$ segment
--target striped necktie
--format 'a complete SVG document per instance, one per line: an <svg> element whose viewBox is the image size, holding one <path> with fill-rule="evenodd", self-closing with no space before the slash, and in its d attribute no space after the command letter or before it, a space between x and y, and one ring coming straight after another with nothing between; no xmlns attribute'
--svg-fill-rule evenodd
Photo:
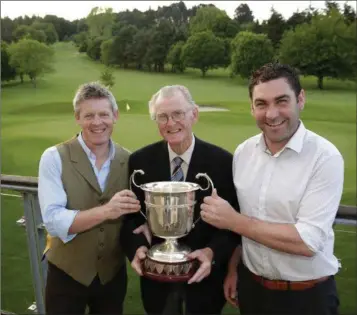
<svg viewBox="0 0 357 315"><path fill-rule="evenodd" d="M183 171L181 167L181 165L183 161L181 157L178 156L173 159L175 165L171 178L172 181L184 181L184 175Z"/></svg>

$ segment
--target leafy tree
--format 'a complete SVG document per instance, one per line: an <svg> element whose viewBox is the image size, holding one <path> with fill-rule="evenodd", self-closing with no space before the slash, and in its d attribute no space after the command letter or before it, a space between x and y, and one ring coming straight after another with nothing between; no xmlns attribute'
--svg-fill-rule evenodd
<svg viewBox="0 0 357 315"><path fill-rule="evenodd" d="M75 21L76 25L76 33L87 32L88 32L88 26L86 20L86 18L83 18Z"/></svg>
<svg viewBox="0 0 357 315"><path fill-rule="evenodd" d="M23 38L30 33L29 32L30 27L27 25L18 25L14 30L12 36L14 41L18 41Z"/></svg>
<svg viewBox="0 0 357 315"><path fill-rule="evenodd" d="M134 37L138 30L135 26L131 25L125 25L118 31L117 35L113 39L113 46L111 50L111 54L110 59L115 63L122 66L124 68L128 68L129 64L135 61L134 58L134 52L132 46Z"/></svg>
<svg viewBox="0 0 357 315"><path fill-rule="evenodd" d="M22 73L27 74L32 82L34 87L36 88L37 78L47 72L54 71L52 66L54 59L54 50L50 47L46 45L35 40L29 39L23 39L15 43L11 44L8 49L10 56L10 65L16 69L18 73Z"/></svg>
<svg viewBox="0 0 357 315"><path fill-rule="evenodd" d="M133 58L134 58L136 64L136 68L139 70L143 69L144 65L151 65L150 60L147 60L148 56L147 55L147 47L149 47L152 30L150 29L141 29L135 34L133 38L132 47L134 54Z"/></svg>
<svg viewBox="0 0 357 315"><path fill-rule="evenodd" d="M24 16L20 16L14 19L13 21L15 25L25 25L30 26L34 21L39 19L39 17L34 15L31 17L30 17L26 15Z"/></svg>
<svg viewBox="0 0 357 315"><path fill-rule="evenodd" d="M282 36L286 28L286 22L281 14L276 11L272 8L271 10L271 14L270 18L266 21L264 21L263 26L264 33L268 35L268 37L272 42L275 48L277 48L280 42Z"/></svg>
<svg viewBox="0 0 357 315"><path fill-rule="evenodd" d="M244 31L239 33L232 41L231 68L233 74L237 74L244 78L248 78L252 72L265 64L269 62L272 62L274 54L274 49L271 41L266 34L255 34L251 32Z"/></svg>
<svg viewBox="0 0 357 315"><path fill-rule="evenodd" d="M137 27L138 29L142 29L142 28L154 26L155 22L155 15L153 20L151 20L152 16L150 16L150 12L148 13L149 15L136 9L132 10L134 11L130 11L128 10L119 12L115 14L114 15L114 24L119 25L118 30L122 26L126 26L131 25ZM112 35L117 35L114 31Z"/></svg>
<svg viewBox="0 0 357 315"><path fill-rule="evenodd" d="M187 27L189 20L190 14L190 10L188 10L184 2L182 1L181 1L177 3L173 3L170 5L161 7L159 6L155 14L156 20L166 19L173 23L177 28L181 28L183 26Z"/></svg>
<svg viewBox="0 0 357 315"><path fill-rule="evenodd" d="M88 48L88 33L83 31L79 33L78 33L73 36L73 41L78 48L78 51L81 52L86 52Z"/></svg>
<svg viewBox="0 0 357 315"><path fill-rule="evenodd" d="M348 25L356 21L356 19L357 19L355 10L351 6L346 3L344 5L343 15L345 19L346 24L348 24Z"/></svg>
<svg viewBox="0 0 357 315"><path fill-rule="evenodd" d="M115 64L115 53L113 50L113 45L114 39L112 38L102 42L101 44L100 51L101 49L100 58L101 61L104 65L109 66Z"/></svg>
<svg viewBox="0 0 357 315"><path fill-rule="evenodd" d="M309 11L306 10L301 12L298 11L294 12L290 18L286 21L287 28L290 29L295 29L296 26L299 25L306 23L310 23L312 16L309 12Z"/></svg>
<svg viewBox="0 0 357 315"><path fill-rule="evenodd" d="M9 81L15 79L16 75L16 69L11 66L10 65L9 60L8 45L6 42L2 41L1 44L1 81Z"/></svg>
<svg viewBox="0 0 357 315"><path fill-rule="evenodd" d="M105 86L110 89L114 86L115 82L115 78L113 74L113 69L109 67L106 67L102 72L100 78L100 82Z"/></svg>
<svg viewBox="0 0 357 315"><path fill-rule="evenodd" d="M336 10L331 10L329 15L318 15L312 18L311 23L297 26L295 31L291 30L286 32L282 38L279 56L281 62L288 63L299 69L302 74L307 75L312 75L317 77L317 84L320 89L323 89L323 81L324 77L344 78L350 77L354 71L353 65L356 65L356 53L355 48L356 32L351 29L344 23L340 13ZM347 39L346 34L351 33Z"/></svg>
<svg viewBox="0 0 357 315"><path fill-rule="evenodd" d="M46 33L42 30L36 29L31 26L29 28L29 33L23 38L32 39L38 41L42 43L46 43L47 41Z"/></svg>
<svg viewBox="0 0 357 315"><path fill-rule="evenodd" d="M188 10L189 15L189 19L192 20L193 17L196 16L197 13L199 9L209 7L218 9L217 8L214 4L198 4L200 5L196 5L192 7L192 8Z"/></svg>
<svg viewBox="0 0 357 315"><path fill-rule="evenodd" d="M104 39L101 37L96 37L94 38L89 38L87 41L87 54L91 59L96 60L100 60L101 54L101 45Z"/></svg>
<svg viewBox="0 0 357 315"><path fill-rule="evenodd" d="M39 30L44 32L46 37L46 40L45 40L47 44L52 44L58 41L58 35L54 26L52 23L48 23L37 21L35 21L31 26L32 29Z"/></svg>
<svg viewBox="0 0 357 315"><path fill-rule="evenodd" d="M49 23L53 25L55 30L57 34L58 41L63 41L66 37L68 38L82 31L81 29L77 29L78 20L72 21L72 22L65 19L61 17L58 17L54 15L46 15L41 22L45 23Z"/></svg>
<svg viewBox="0 0 357 315"><path fill-rule="evenodd" d="M8 17L4 17L6 18L1 18L1 36L2 40L10 44L13 39L13 33L16 26L14 22Z"/></svg>
<svg viewBox="0 0 357 315"><path fill-rule="evenodd" d="M184 62L185 66L200 69L203 77L205 77L206 73L209 69L217 68L225 65L225 45L224 40L214 35L213 32L207 31L196 33L189 37L186 43L182 49L182 58Z"/></svg>
<svg viewBox="0 0 357 315"><path fill-rule="evenodd" d="M189 24L189 32L191 35L196 33L205 31L209 31L213 32L215 36L218 36L223 38L228 37L234 37L238 30L238 25L232 21L224 10L221 10L213 6L206 6L198 9L196 14L191 20Z"/></svg>
<svg viewBox="0 0 357 315"><path fill-rule="evenodd" d="M263 27L259 22L257 19L256 21L244 24L239 25L239 31L247 31L255 33L263 33Z"/></svg>
<svg viewBox="0 0 357 315"><path fill-rule="evenodd" d="M22 39L32 39L40 42L45 43L47 38L45 32L42 30L37 29L31 26L25 25L20 25L15 29L13 33L13 37L14 41L18 41Z"/></svg>
<svg viewBox="0 0 357 315"><path fill-rule="evenodd" d="M246 24L254 22L254 17L253 13L250 9L250 8L247 4L243 3L244 4L240 4L235 10L234 18L240 26L241 25Z"/></svg>
<svg viewBox="0 0 357 315"><path fill-rule="evenodd" d="M332 11L339 11L340 9L339 4L337 2L331 1L325 1L325 12L328 16Z"/></svg>
<svg viewBox="0 0 357 315"><path fill-rule="evenodd" d="M159 23L149 34L149 42L144 59L147 66L151 69L152 65L154 66L154 71L159 72L164 72L164 67L166 60L167 55L171 46L174 42L176 33L175 29L175 25L167 19L162 19Z"/></svg>
<svg viewBox="0 0 357 315"><path fill-rule="evenodd" d="M185 69L185 68L181 55L182 53L182 49L185 43L182 41L180 41L171 46L171 47L167 57L167 62L171 64L172 66L172 72L176 72L179 71L182 73Z"/></svg>
<svg viewBox="0 0 357 315"><path fill-rule="evenodd" d="M88 31L91 37L102 37L106 39L112 37L112 29L114 22L114 18L115 16L113 12L112 8L108 8L104 9L98 7L94 7L86 18L86 22L88 26Z"/></svg>

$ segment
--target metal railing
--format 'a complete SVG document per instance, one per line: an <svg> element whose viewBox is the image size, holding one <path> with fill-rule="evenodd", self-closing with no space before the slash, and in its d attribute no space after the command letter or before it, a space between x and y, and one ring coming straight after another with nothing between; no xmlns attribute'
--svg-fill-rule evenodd
<svg viewBox="0 0 357 315"><path fill-rule="evenodd" d="M24 222L18 223L26 228L27 240L28 244L32 275L32 281L34 287L37 311L40 314L45 314L44 299L45 286L47 271L47 261L42 259L43 253L46 243L46 231L43 224L37 193L38 181L37 177L33 177L9 175L5 175L1 174L1 188L21 193L23 197L24 209ZM340 206L334 223L340 224L357 225L357 216L356 207L341 205Z"/></svg>
<svg viewBox="0 0 357 315"><path fill-rule="evenodd" d="M25 221L23 225L26 229L27 240L32 276L32 282L34 289L36 303L35 307L31 306L35 311L36 307L39 314L45 314L44 297L45 280L47 273L47 262L42 260L43 251L44 251L46 243L46 232L43 223L37 195L37 191L38 181L36 177L31 177L8 175L1 175L1 189L7 189L21 193L23 198L24 216Z"/></svg>

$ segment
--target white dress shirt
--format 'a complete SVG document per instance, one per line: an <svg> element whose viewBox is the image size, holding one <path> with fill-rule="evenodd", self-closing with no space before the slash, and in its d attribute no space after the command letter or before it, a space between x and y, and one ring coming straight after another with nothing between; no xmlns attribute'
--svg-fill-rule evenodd
<svg viewBox="0 0 357 315"><path fill-rule="evenodd" d="M170 174L172 174L174 169L176 165L174 161L173 162L174 158L178 156L182 158L183 161L181 165L182 170L184 174L184 180L186 180L189 164L191 159L195 143L195 138L192 134L192 142L189 148L181 155L179 155L172 150L169 144L168 145L168 149L170 162L170 166L171 170Z"/></svg>
<svg viewBox="0 0 357 315"><path fill-rule="evenodd" d="M56 146L52 146L44 151L41 157L39 165L38 188L38 194L43 222L48 232L51 236L58 237L65 243L71 241L77 234L68 235L68 231L73 222L76 215L80 209L67 209L67 196L65 192L61 178L62 170L62 164L60 156ZM109 156L99 171L95 165L96 157L86 145L80 133L77 139L88 157L91 164L101 190L104 191L110 168L110 163L115 155L114 145L111 140Z"/></svg>
<svg viewBox="0 0 357 315"><path fill-rule="evenodd" d="M294 224L303 241L316 254L312 257L306 257L282 252L269 248L250 239L242 236L243 256L243 262L253 273L271 279L298 281L309 280L335 274L338 270L338 261L334 254L334 233L332 227L339 205L343 189L344 163L342 156L336 147L326 139L306 129L301 121L298 130L282 150L273 156L266 147L264 136L260 134L250 138L238 146L234 154L233 167L234 180L241 212L245 215L269 222Z"/></svg>

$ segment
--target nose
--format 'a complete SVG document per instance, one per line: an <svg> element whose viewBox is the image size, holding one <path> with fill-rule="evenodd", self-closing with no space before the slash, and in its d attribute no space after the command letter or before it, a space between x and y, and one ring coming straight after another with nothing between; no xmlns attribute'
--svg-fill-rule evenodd
<svg viewBox="0 0 357 315"><path fill-rule="evenodd" d="M168 116L167 126L170 126L175 125L175 121L173 120L171 116Z"/></svg>
<svg viewBox="0 0 357 315"><path fill-rule="evenodd" d="M275 119L279 116L279 112L277 108L274 106L269 106L266 112L266 118L270 120L274 120Z"/></svg>
<svg viewBox="0 0 357 315"><path fill-rule="evenodd" d="M100 122L102 122L100 117L97 115L96 114L92 122L93 124L98 125L102 123Z"/></svg>

